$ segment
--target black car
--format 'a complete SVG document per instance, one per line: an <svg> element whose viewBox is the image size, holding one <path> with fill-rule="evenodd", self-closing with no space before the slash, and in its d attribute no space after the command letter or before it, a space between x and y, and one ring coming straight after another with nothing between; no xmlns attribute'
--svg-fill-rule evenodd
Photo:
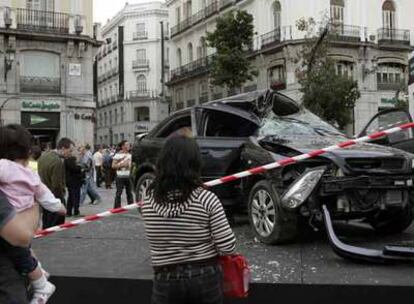
<svg viewBox="0 0 414 304"><path fill-rule="evenodd" d="M277 244L292 240L297 234L300 221L317 228L323 220L323 204L327 207L332 218L340 220L363 219L379 232L400 232L407 228L413 220L413 199L414 155L400 149L367 143L327 153L322 156L232 182L212 189L221 199L225 207L230 210L247 208L252 229L259 240L268 244ZM257 91L211 102L174 113L146 135L137 138L133 152L133 160L137 168L135 177L138 200L145 197L147 187L154 177L154 169L157 156L166 139L176 132L190 132L198 143L202 154L203 162L202 176L204 181L210 180L342 142L348 139L345 135L286 96L272 91ZM402 110L390 110L375 116L361 134L411 121L409 114ZM378 143L413 151L413 143L411 129L378 139Z"/></svg>

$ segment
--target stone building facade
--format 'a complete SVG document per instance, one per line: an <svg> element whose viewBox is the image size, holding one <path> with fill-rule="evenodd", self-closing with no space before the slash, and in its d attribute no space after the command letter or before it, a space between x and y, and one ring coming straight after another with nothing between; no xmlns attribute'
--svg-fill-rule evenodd
<svg viewBox="0 0 414 304"><path fill-rule="evenodd" d="M93 90L93 58L99 44L94 34L92 15L92 0L74 0L70 1L48 0L1 0L0 5L0 69L3 73L0 78L0 105L1 123L5 124L14 123L20 123L30 130L38 144L49 144L54 145L60 137L70 137L77 143L93 143L94 116L95 104Z"/></svg>
<svg viewBox="0 0 414 304"><path fill-rule="evenodd" d="M169 107L163 95L163 86L161 82L162 69L161 50L161 26L160 21L164 23L164 31L168 32L168 12L164 4L160 2L155 1L139 4L126 4L124 8L105 24L100 31L104 42L97 55L97 78L98 96L96 140L99 144L116 144L122 140L133 141L136 135L146 132L168 115ZM168 76L168 59L164 63L164 73ZM167 56L168 53L168 41L164 40L164 49Z"/></svg>
<svg viewBox="0 0 414 304"><path fill-rule="evenodd" d="M277 87L284 93L300 101L301 96L296 72L298 68L293 59L304 42L304 33L297 30L295 23L301 18L313 18L317 23L330 18L333 46L329 55L335 60L337 72L348 75L358 81L361 95L354 110L355 124L348 129L349 133L357 133L378 110L393 106L396 92L402 87L406 86L408 74L408 57L414 45L412 14L414 10L414 0L380 0L370 1L348 0L186 0L167 0L171 30L171 45L170 49L171 72L168 84L173 100L173 108L178 109L222 97L229 94L219 87L210 87L208 72L214 50L206 47L205 38L207 31L214 31L216 18L229 11L237 9L245 10L254 16L254 44L249 55L259 73L255 80L245 84L243 91L268 88L273 85Z"/></svg>

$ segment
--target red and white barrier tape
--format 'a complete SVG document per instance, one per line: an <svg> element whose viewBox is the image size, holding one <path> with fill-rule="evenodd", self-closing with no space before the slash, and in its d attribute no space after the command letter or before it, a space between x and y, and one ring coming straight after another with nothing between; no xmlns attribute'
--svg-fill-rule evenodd
<svg viewBox="0 0 414 304"><path fill-rule="evenodd" d="M339 144L330 146L326 148L315 150L311 152L288 158L244 171L218 179L204 183L204 186L210 187L234 181L245 177L262 173L276 168L281 167L311 158L316 157L331 151L346 148L356 144L366 142L377 139L390 134L414 127L414 123L407 123L396 127L382 131L377 132L373 134L343 142ZM35 238L39 238L60 231L66 230L80 225L99 220L106 217L116 214L124 213L131 210L139 208L142 202L139 202L119 208L113 209L94 215L87 216L83 218L69 222L67 222L61 225L45 229L38 232Z"/></svg>

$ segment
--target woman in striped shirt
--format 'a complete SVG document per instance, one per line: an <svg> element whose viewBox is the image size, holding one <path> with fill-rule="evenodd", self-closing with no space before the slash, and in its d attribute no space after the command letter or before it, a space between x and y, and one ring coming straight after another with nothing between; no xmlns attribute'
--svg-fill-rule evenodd
<svg viewBox="0 0 414 304"><path fill-rule="evenodd" d="M215 194L203 188L200 177L201 159L199 148L194 140L183 136L169 138L160 154L157 164L156 178L150 189L150 198L143 203L142 212L145 223L146 235L150 245L154 274L152 304L172 303L177 304L184 303L211 304L222 303L223 299L222 282L222 276L217 259L218 255L224 255L231 254L235 247L235 237L229 225L221 203Z"/></svg>

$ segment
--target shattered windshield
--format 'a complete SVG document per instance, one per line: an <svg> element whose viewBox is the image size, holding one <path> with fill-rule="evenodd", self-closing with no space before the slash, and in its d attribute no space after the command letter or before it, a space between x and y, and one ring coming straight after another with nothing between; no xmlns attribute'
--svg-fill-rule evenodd
<svg viewBox="0 0 414 304"><path fill-rule="evenodd" d="M258 131L258 137L265 137L272 136L285 137L301 135L304 136L309 135L316 136L331 136L335 137L346 138L344 134L309 111L303 108L301 111L293 115L281 117L276 115L272 112L269 113L266 118L263 119L262 124Z"/></svg>

